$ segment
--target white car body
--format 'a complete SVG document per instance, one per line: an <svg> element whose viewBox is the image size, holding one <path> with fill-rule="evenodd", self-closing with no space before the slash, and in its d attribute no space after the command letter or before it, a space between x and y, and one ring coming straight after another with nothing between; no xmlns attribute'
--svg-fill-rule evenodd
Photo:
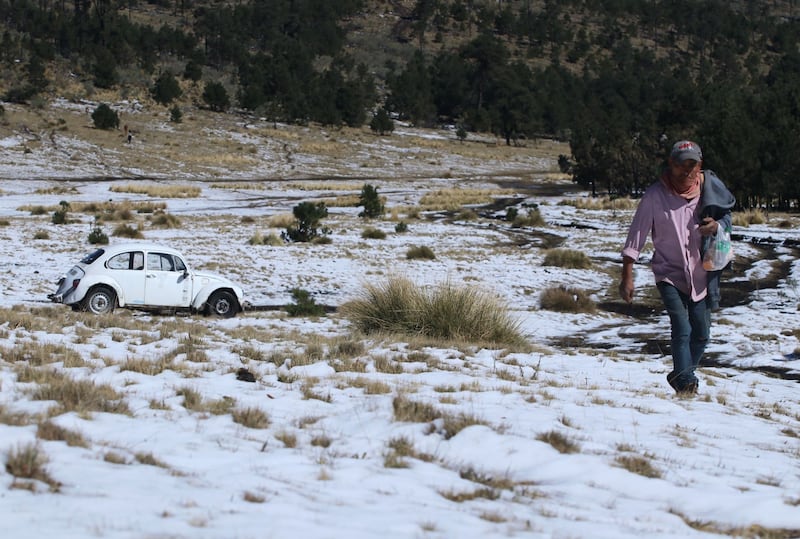
<svg viewBox="0 0 800 539"><path fill-rule="evenodd" d="M242 288L228 279L215 274L190 270L179 252L166 246L150 243L126 243L101 247L85 257L58 281L58 288L55 293L48 296L53 302L62 303L98 314L112 311L116 306L147 309L187 309L230 318L245 307Z"/></svg>

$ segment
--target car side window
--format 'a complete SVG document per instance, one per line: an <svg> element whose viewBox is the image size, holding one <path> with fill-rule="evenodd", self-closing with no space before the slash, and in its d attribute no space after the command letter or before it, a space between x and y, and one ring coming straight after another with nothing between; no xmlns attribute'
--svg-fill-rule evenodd
<svg viewBox="0 0 800 539"><path fill-rule="evenodd" d="M123 252L109 259L106 264L106 267L113 270L141 270L144 266L143 260L144 256L142 252Z"/></svg>
<svg viewBox="0 0 800 539"><path fill-rule="evenodd" d="M175 271L178 271L183 272L187 269L185 264L181 258L177 256L174 256Z"/></svg>
<svg viewBox="0 0 800 539"><path fill-rule="evenodd" d="M160 253L148 253L147 264L148 270L165 271L176 271L172 255Z"/></svg>

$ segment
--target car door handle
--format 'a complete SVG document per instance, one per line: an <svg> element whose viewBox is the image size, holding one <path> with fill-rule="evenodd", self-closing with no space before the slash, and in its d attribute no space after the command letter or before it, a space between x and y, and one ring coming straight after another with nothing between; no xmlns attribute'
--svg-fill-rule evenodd
<svg viewBox="0 0 800 539"><path fill-rule="evenodd" d="M149 273L145 276L148 278L156 278L156 275L151 273Z"/></svg>

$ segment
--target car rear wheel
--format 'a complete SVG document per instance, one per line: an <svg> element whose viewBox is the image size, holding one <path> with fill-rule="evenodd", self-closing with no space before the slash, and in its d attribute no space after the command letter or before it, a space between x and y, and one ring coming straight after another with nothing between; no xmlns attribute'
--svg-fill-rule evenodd
<svg viewBox="0 0 800 539"><path fill-rule="evenodd" d="M230 292L224 290L220 290L211 295L207 303L207 313L213 315L223 318L232 318L238 311L238 303L234 295Z"/></svg>
<svg viewBox="0 0 800 539"><path fill-rule="evenodd" d="M98 286L89 291L83 301L83 308L88 311L94 314L104 314L112 312L116 306L116 294L111 288L104 286Z"/></svg>

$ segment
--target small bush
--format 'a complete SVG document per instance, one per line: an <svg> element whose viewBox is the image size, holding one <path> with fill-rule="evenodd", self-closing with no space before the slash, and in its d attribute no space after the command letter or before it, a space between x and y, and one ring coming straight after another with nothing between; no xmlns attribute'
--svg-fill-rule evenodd
<svg viewBox="0 0 800 539"><path fill-rule="evenodd" d="M67 201L60 201L60 208L53 213L51 220L53 224L59 225L67 223L67 215L70 205Z"/></svg>
<svg viewBox="0 0 800 539"><path fill-rule="evenodd" d="M386 233L379 229L372 227L368 227L362 232L361 237L364 239L386 239Z"/></svg>
<svg viewBox="0 0 800 539"><path fill-rule="evenodd" d="M326 236L330 231L325 227L320 228L321 220L328 216L328 210L324 202L315 203L309 202L302 202L293 208L293 214L295 218L295 222L288 226L282 236L285 240L295 242L309 242L321 236Z"/></svg>
<svg viewBox="0 0 800 539"><path fill-rule="evenodd" d="M408 249L406 253L406 258L410 260L417 259L433 260L436 258L434 253L430 247L424 246L415 246Z"/></svg>
<svg viewBox="0 0 800 539"><path fill-rule="evenodd" d="M49 234L48 232L43 230L39 230L34 233L33 239L38 240L45 240L49 239Z"/></svg>
<svg viewBox="0 0 800 539"><path fill-rule="evenodd" d="M591 267L591 262L588 256L582 251L567 249L549 249L545 254L543 265L548 266L554 266L573 269L586 269Z"/></svg>
<svg viewBox="0 0 800 539"><path fill-rule="evenodd" d="M399 221L395 226L395 232L398 233L404 233L408 231L408 224L403 221Z"/></svg>
<svg viewBox="0 0 800 539"><path fill-rule="evenodd" d="M596 305L585 291L569 287L561 286L557 286L543 291L540 298L540 305L542 309L559 312L576 313L594 313L596 310Z"/></svg>
<svg viewBox="0 0 800 539"><path fill-rule="evenodd" d="M100 104L91 115L95 127L99 129L109 130L118 128L119 124L119 118L116 112L111 109L107 104Z"/></svg>
<svg viewBox="0 0 800 539"><path fill-rule="evenodd" d="M109 243L109 237L99 226L95 226L90 232L88 238L89 243L95 245L105 245Z"/></svg>
<svg viewBox="0 0 800 539"><path fill-rule="evenodd" d="M297 288L291 290L292 299L296 302L286 306L286 310L289 316L322 316L324 313L324 307L316 304L308 291Z"/></svg>

